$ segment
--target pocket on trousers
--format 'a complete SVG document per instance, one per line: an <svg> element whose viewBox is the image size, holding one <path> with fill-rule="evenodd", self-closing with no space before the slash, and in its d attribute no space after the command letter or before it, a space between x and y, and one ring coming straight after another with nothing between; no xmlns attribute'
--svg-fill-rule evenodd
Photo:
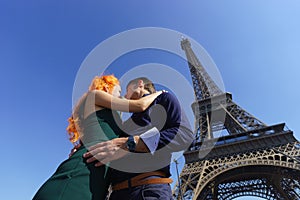
<svg viewBox="0 0 300 200"><path fill-rule="evenodd" d="M145 200L167 200L172 199L172 197L171 190L167 187L169 187L169 185L161 184L149 184L151 185L147 185L144 189L143 187L142 194L142 199Z"/></svg>

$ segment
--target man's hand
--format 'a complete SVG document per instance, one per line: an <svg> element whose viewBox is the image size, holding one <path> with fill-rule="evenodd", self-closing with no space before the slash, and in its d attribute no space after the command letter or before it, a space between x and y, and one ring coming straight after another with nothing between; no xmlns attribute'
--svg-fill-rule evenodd
<svg viewBox="0 0 300 200"><path fill-rule="evenodd" d="M101 166L109 162L123 157L129 153L129 151L125 150L126 148L126 143L128 139L127 137L125 138L116 138L109 141L99 143L88 148L89 151L82 156L87 159L87 163L92 163L90 162L98 161L95 165L96 167Z"/></svg>

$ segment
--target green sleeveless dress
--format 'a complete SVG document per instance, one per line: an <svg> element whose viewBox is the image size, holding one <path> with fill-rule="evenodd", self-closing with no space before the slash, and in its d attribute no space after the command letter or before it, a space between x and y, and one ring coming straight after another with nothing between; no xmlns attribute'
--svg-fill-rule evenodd
<svg viewBox="0 0 300 200"><path fill-rule="evenodd" d="M109 109L102 109L92 114L85 119L82 124L83 129L83 133L82 141L84 145L79 148L70 158L61 163L54 174L42 185L33 198L33 200L104 200L107 194L109 182L108 166L94 167L94 163L86 164L83 154L87 151L86 147L90 146L99 142L110 140L117 137L117 134L121 132L117 123L121 121L120 117L117 112Z"/></svg>

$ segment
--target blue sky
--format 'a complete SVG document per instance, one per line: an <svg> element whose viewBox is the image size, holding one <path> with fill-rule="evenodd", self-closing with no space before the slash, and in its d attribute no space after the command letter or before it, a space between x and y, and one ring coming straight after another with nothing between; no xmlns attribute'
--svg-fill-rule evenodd
<svg viewBox="0 0 300 200"><path fill-rule="evenodd" d="M97 1L93 0L89 1L70 0L64 1L30 1L2 0L0 4L0 64L1 68L0 79L1 96L0 100L1 112L0 116L2 137L1 144L2 160L0 176L1 199L31 199L38 188L54 171L58 165L66 158L72 146L67 139L65 130L72 105L72 91L77 71L85 58L99 43L116 34L130 29L142 27L160 27L175 30L191 37L205 48L217 66L222 76L226 91L231 92L236 103L264 122L271 125L283 122L293 131L296 138L300 140L300 128L298 120L300 94L298 87L300 83L299 73L300 39L300 2L296 0L292 1L268 0L262 1L258 0L194 1ZM150 62L153 56L143 62Z"/></svg>

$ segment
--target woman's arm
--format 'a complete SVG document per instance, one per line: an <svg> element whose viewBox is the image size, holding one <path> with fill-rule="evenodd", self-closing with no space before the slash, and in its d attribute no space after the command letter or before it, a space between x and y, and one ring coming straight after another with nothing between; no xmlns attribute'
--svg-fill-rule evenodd
<svg viewBox="0 0 300 200"><path fill-rule="evenodd" d="M148 95L137 100L133 100L123 99L116 97L115 97L108 93L103 91L98 90L94 90L89 93L89 95L94 95L95 99L95 105L108 108L115 110L126 112L141 112L145 110L155 99L158 96L163 92L159 91L155 93Z"/></svg>

